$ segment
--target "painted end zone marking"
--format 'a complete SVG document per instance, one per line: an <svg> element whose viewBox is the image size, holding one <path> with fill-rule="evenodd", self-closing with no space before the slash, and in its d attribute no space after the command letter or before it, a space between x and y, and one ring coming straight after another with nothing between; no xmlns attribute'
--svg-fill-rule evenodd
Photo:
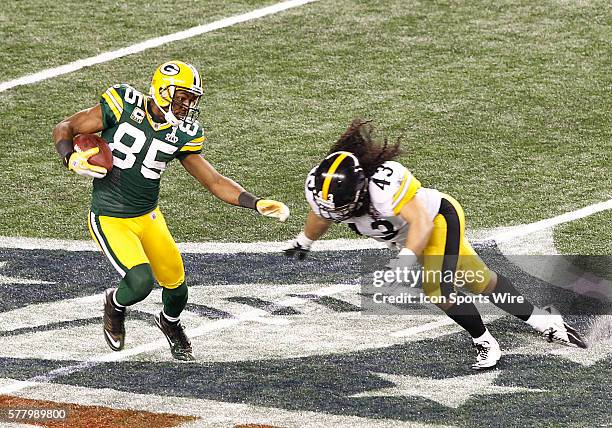
<svg viewBox="0 0 612 428"><path fill-rule="evenodd" d="M173 427L184 423L196 421L198 417L164 413L156 413L148 411L117 409L109 407L83 405L45 400L40 400L0 395L0 409L43 409L49 411L63 412L64 418L59 417L46 419L22 419L12 420L5 417L0 417L0 422L27 422L27 424L41 425L51 427L69 426L73 428L86 428L94 426L116 426L117 421L121 421L126 426L140 426Z"/></svg>
<svg viewBox="0 0 612 428"><path fill-rule="evenodd" d="M131 349L95 356L90 359L74 365L59 368L51 371L46 374L33 377L23 381L18 381L0 388L0 394L10 394L31 387L35 386L39 383L48 383L60 377L76 372L86 370L104 362L118 361L128 357L157 349L166 346L167 342L163 339L144 344ZM520 228L520 233L509 234L503 231L500 235L502 239L510 239L515 236L521 236L535 231L549 228L559 224L575 220L612 208L612 199L607 201L549 219L526 225ZM259 310L246 312L237 318L218 320L209 324L201 325L186 332L189 337L194 338L215 330L233 327L241 323L261 315ZM454 321L447 319L435 321L424 325L391 333L393 337L403 337L441 327ZM354 284L338 284L322 288L316 291L315 294L324 295L329 295L357 286ZM283 305L299 304L308 300L297 298L291 298L279 303ZM0 238L0 248L4 242L7 238ZM488 238L488 240L495 240L497 235ZM352 240L341 240L345 244L344 249L346 249L346 242ZM254 245L262 246L262 242ZM271 243L276 245L281 243ZM17 238L8 238L13 240ZM267 252L271 252L269 248Z"/></svg>
<svg viewBox="0 0 612 428"><path fill-rule="evenodd" d="M76 71L82 68L106 62L169 43L189 38L216 30L281 12L282 11L314 2L319 0L289 0L242 14L222 19L211 23L193 27L183 31L151 39L120 49L103 53L99 55L76 61L57 67L43 70L39 72L21 77L13 80L0 83L0 93L17 86L31 84Z"/></svg>
<svg viewBox="0 0 612 428"><path fill-rule="evenodd" d="M32 377L23 381L19 380L0 388L0 394L12 394L18 391L35 386L40 383L49 383L60 377L92 368L106 362L114 362L123 360L129 357L167 347L168 343L165 338L142 344L133 348L97 355L80 363L58 368L37 376ZM185 332L189 338L195 338L217 330L232 328L240 324L258 319L262 316L260 309L254 309L239 315L235 318L217 320L210 323L204 323ZM326 296L356 288L357 284L336 284L316 290L312 293L321 296ZM291 297L278 303L283 306L295 306L308 303L307 299Z"/></svg>

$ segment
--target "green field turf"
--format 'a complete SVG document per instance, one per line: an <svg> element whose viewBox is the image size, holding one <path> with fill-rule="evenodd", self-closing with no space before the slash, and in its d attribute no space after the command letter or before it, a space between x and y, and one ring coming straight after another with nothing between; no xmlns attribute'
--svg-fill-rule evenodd
<svg viewBox="0 0 612 428"><path fill-rule="evenodd" d="M206 82L200 119L209 137L204 152L212 164L256 194L285 201L295 214L284 226L215 200L176 163L166 172L162 185L161 206L177 241L246 241L288 239L300 230L307 209L303 196L303 178L355 115L373 119L391 139L403 134L405 153L401 160L427 185L454 195L464 205L470 228L516 225L554 216L612 197L610 95L610 3L603 1L551 1L449 2L324 0L289 11L210 33L0 94L0 183L0 235L87 239L86 220L90 183L62 169L51 144L51 128L65 116L97 102L101 93L112 84L125 81L146 92L155 65L175 57L198 65ZM160 1L130 2L123 6L93 4L86 8L65 3L61 6L38 0L10 3L0 17L1 30L8 47L0 52L0 75L3 81L39 70L273 3L249 1L195 3L198 13ZM348 231L336 227L329 237L351 236ZM604 231L609 221L595 219L596 227ZM610 251L609 232L606 245L592 251ZM561 233L560 242L578 242ZM577 251L590 251L590 239ZM43 12L55 18L47 21L40 17ZM582 232L579 226L568 226L570 231ZM16 31L24 23L28 31ZM177 18L166 11L177 10Z"/></svg>
<svg viewBox="0 0 612 428"><path fill-rule="evenodd" d="M558 226L554 231L554 235L555 245L560 254L568 254L597 255L601 256L605 255L612 256L612 234L609 227L612 223L612 211L605 211L584 219Z"/></svg>

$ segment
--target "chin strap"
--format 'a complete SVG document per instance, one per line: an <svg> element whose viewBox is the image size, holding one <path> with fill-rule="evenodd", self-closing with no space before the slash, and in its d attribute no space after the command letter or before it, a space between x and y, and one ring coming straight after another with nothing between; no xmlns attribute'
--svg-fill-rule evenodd
<svg viewBox="0 0 612 428"><path fill-rule="evenodd" d="M170 111L170 106L168 112L164 112L164 116L165 120L173 126L177 126L181 123L179 121L174 114Z"/></svg>
<svg viewBox="0 0 612 428"><path fill-rule="evenodd" d="M180 122L172 112L171 109L172 104L171 103L168 107L168 111L166 111L157 103L156 99L153 96L149 98L151 98L157 107L164 115L164 119L173 126L177 126L181 123Z"/></svg>

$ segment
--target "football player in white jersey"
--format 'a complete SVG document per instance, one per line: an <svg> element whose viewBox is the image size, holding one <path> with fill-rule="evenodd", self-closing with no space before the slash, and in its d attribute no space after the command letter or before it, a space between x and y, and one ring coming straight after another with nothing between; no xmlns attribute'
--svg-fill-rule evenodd
<svg viewBox="0 0 612 428"><path fill-rule="evenodd" d="M399 255L418 259L422 263L424 272L448 272L469 271L482 273L464 282L463 287L475 294L489 295L499 293L512 297L501 301L490 300L499 308L521 319L538 331L547 339L571 346L587 347L576 331L552 308L537 308L519 293L507 278L490 270L473 249L464 234L464 213L459 203L452 197L431 188L423 187L405 166L393 160L399 153L399 143L389 146L386 140L382 146L371 137L372 124L356 118L336 143L321 164L311 170L306 180L305 193L311 209L302 232L291 243L284 253L289 257L305 258L314 241L321 238L332 223L344 223L357 233L387 243L390 248L399 250ZM466 297L447 276L423 275L422 285L426 295L432 297L445 296L436 305L470 334L477 352L476 361L471 367L476 370L493 368L501 357L499 344L486 328L473 301L458 303L459 299L450 295Z"/></svg>

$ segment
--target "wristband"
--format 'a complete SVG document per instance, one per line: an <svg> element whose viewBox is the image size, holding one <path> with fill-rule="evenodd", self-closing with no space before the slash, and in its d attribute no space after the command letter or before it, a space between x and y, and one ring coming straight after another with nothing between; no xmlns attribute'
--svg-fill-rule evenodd
<svg viewBox="0 0 612 428"><path fill-rule="evenodd" d="M296 242L303 248L306 249L310 248L310 247L314 241L308 238L303 231L301 232L300 232L296 238Z"/></svg>
<svg viewBox="0 0 612 428"><path fill-rule="evenodd" d="M249 209L257 210L257 206L256 208L257 202L262 198L259 198L252 194L246 191L244 191L239 195L238 200L239 207L240 206L246 208L251 208Z"/></svg>
<svg viewBox="0 0 612 428"><path fill-rule="evenodd" d="M404 247L398 254L398 256L415 256L416 258L416 255L411 249Z"/></svg>
<svg viewBox="0 0 612 428"><path fill-rule="evenodd" d="M68 168L68 161L74 150L73 142L69 140L63 139L55 144L56 149L59 154L64 166Z"/></svg>

